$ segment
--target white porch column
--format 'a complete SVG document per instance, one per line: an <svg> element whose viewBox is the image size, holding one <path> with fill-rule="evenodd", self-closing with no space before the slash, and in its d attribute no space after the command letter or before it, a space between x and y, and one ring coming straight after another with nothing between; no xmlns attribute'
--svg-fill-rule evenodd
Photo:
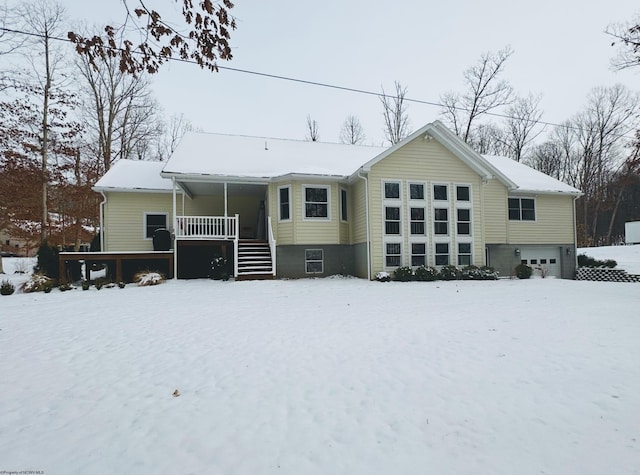
<svg viewBox="0 0 640 475"><path fill-rule="evenodd" d="M174 261L174 274L173 278L177 280L177 261L178 263L177 256L177 237L176 239L177 231L177 215L176 192L176 182L175 177L172 177L172 182L173 194L172 198L173 212L173 229L174 241L173 243L174 253L173 257ZM183 200L184 203L184 197Z"/></svg>
<svg viewBox="0 0 640 475"><path fill-rule="evenodd" d="M224 217L226 218L228 215L228 195L227 182L224 182Z"/></svg>

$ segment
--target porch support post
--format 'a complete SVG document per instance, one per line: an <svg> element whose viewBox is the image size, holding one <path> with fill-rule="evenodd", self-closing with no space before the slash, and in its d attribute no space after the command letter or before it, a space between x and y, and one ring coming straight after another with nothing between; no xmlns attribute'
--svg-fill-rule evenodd
<svg viewBox="0 0 640 475"><path fill-rule="evenodd" d="M176 191L176 182L175 177L172 177L172 182L173 194L172 198L173 212L173 233L174 237L173 244L173 279L177 279L177 267L178 269L177 260L178 256L177 243L177 214ZM183 198L183 205L184 203L184 196Z"/></svg>
<svg viewBox="0 0 640 475"><path fill-rule="evenodd" d="M228 192L227 183L225 180L224 185L224 217L226 218L228 215Z"/></svg>

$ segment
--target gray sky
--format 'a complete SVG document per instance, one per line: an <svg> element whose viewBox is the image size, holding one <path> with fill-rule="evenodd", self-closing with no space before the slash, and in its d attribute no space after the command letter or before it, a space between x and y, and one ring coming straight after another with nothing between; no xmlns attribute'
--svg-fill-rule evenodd
<svg viewBox="0 0 640 475"><path fill-rule="evenodd" d="M576 0L542 0L527 3L510 0L435 2L400 0L374 3L361 0L274 0L270 1L238 0L233 11L239 27L232 35L234 60L220 65L379 92L382 84L390 92L396 79L408 88L408 97L437 103L443 92L462 89L463 71L475 63L483 52L496 51L510 45L515 52L507 62L504 76L520 94L542 93L543 120L558 123L583 108L587 93L594 87L620 83L640 92L640 69L615 72L610 69L610 59L616 52L604 30L609 24L629 20L640 11L637 0L592 1ZM182 113L204 131L304 139L307 113L317 120L321 141L337 141L341 125L348 113L360 117L368 142L378 145L384 140L381 105L375 97L227 71L213 74L192 65L172 63L153 78L155 94L168 115ZM90 22L123 19L123 6L119 0L104 0L88 8L87 0L64 0L70 18ZM440 117L440 108L412 103L408 110L413 130ZM176 8L172 0L157 0L153 6L161 11Z"/></svg>

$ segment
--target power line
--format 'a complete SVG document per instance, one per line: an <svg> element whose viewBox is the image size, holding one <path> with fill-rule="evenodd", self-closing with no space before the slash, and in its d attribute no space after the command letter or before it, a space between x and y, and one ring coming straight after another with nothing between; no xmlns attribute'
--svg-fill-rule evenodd
<svg viewBox="0 0 640 475"><path fill-rule="evenodd" d="M309 80L245 69L226 66L221 66L217 64L218 69L291 82L338 90L360 94L374 96L380 98L394 98L395 96L382 93L344 86ZM0 27L1 31L41 38L42 39L46 38L57 41L72 43L71 39L44 35L37 33ZM450 106L437 102L404 97L403 100L409 102L417 104L441 108L446 107L456 110L466 112L471 112L463 107ZM563 127L575 130L582 130L580 127L569 124L561 124L540 120L534 122L545 126L558 127ZM483 112L484 115L505 119L518 119L520 118L505 114L494 112ZM166 60L190 64L199 65L196 61L186 59L170 57ZM627 134L615 134L620 137L635 138ZM104 49L114 49L105 45ZM115 50L123 52L123 50L115 48ZM140 52L134 51L133 53L141 54Z"/></svg>

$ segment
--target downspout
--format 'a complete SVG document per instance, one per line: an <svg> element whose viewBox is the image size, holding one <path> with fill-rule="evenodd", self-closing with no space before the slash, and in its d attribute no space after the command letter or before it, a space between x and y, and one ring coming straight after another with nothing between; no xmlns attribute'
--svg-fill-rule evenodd
<svg viewBox="0 0 640 475"><path fill-rule="evenodd" d="M371 259L370 252L371 254L370 245L369 205L368 186L368 180L366 176L362 176L360 170L358 173L358 177L364 180L365 184L365 203L366 225L366 234L367 256L367 276L368 280L371 280Z"/></svg>
<svg viewBox="0 0 640 475"><path fill-rule="evenodd" d="M103 201L101 202L99 207L100 219L100 249L103 253L105 251L104 240L104 206L107 202L107 197L103 191L100 191L100 193L103 197Z"/></svg>

